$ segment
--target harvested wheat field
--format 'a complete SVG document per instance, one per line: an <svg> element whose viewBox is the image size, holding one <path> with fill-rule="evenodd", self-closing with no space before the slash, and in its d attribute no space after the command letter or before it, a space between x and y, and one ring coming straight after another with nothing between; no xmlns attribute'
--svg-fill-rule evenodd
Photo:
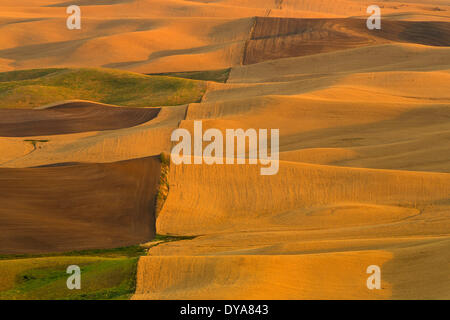
<svg viewBox="0 0 450 320"><path fill-rule="evenodd" d="M184 299L450 299L450 4L445 0L416 0L371 2L351 0L228 0L206 1L158 0L73 1L82 9L81 30L66 29L66 3L60 0L3 1L0 9L0 254L33 254L90 249L100 249L145 244L138 252L135 300ZM245 145L241 156L254 157L243 164L208 164L212 158L189 157L196 164L175 164L172 133L183 128L193 137L200 120L203 133L210 128L224 137L222 156L214 155L217 162L235 162L226 152L226 130L279 130L279 154L269 138L269 146ZM260 174L269 165L256 161L261 150L277 155L275 175ZM381 29L370 30L366 24L370 4L381 7ZM372 290L367 286L368 266L379 266L382 286ZM192 139L187 144L192 150L205 149L211 142ZM0 298L15 296L13 275L2 284L9 289ZM16 267L25 273L32 260L24 260ZM11 270L15 260L7 260L0 268ZM18 297L34 298L29 291ZM53 260L46 258L38 263L51 264Z"/></svg>

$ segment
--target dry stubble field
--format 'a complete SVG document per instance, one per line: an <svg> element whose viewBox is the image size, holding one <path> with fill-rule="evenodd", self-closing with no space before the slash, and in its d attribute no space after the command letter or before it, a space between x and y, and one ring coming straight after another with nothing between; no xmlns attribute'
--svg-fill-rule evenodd
<svg viewBox="0 0 450 320"><path fill-rule="evenodd" d="M0 101L0 254L30 254L113 248L149 242L155 234L181 237L151 245L139 259L133 299L450 299L450 72L450 6L447 0L420 0L371 2L351 0L228 0L206 1L158 0L106 1L94 6L87 1L73 1L82 7L82 30L66 30L66 5L60 0L24 1L1 0L0 11ZM256 165L173 165L159 160L172 149L170 135L176 128L192 128L194 120L202 120L204 129L280 129L280 169L276 176L262 176ZM20 278L30 262L5 256L0 262L2 297L14 298L13 286L19 286L24 298L35 298ZM375 3L382 8L382 30L366 29L367 7ZM382 290L368 290L366 268L371 265L381 266ZM45 264L59 266L70 259L65 256ZM13 263L21 264L16 273L10 271Z"/></svg>

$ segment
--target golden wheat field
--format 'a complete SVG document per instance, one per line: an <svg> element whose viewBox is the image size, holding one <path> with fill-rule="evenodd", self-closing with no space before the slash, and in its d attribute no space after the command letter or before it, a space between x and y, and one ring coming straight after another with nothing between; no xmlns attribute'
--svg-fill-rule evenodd
<svg viewBox="0 0 450 320"><path fill-rule="evenodd" d="M110 250L120 247L143 245L147 250L139 257L134 276L135 286L127 297L135 300L312 299L450 299L450 1L444 0L366 1L352 0L88 0L0 0L0 273L0 298L10 297L18 271L13 272L11 255L62 254L78 250ZM194 138L199 122L205 131L225 137L230 130L258 131L279 132L278 152L270 142L265 151L278 155L276 174L261 175L268 166L254 159L264 147L243 146L244 164L216 151L213 163L190 156L191 163L175 163L173 132L189 132ZM67 28L68 5L81 7L81 29ZM381 9L381 29L369 29L367 8L375 4ZM379 266L381 278L379 288L368 288L369 266ZM28 259L16 269L29 270L34 263ZM199 146L195 138L187 143L192 152ZM57 262L58 269L70 258ZM204 138L199 148L209 145ZM218 147L225 152L225 141Z"/></svg>

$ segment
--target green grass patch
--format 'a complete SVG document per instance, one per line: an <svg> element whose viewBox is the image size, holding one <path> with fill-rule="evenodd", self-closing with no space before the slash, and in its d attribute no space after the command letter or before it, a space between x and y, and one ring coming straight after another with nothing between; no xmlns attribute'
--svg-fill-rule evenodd
<svg viewBox="0 0 450 320"><path fill-rule="evenodd" d="M152 247L150 242L146 247L138 245L120 248L76 251L61 253L10 255L0 255L0 300L105 300L128 299L135 293L137 265L139 257L147 255L148 249ZM67 288L66 282L70 274L65 273L69 265L78 265L81 270L81 290L71 290ZM185 240L195 238L191 237L158 235L153 239L154 245L166 242Z"/></svg>
<svg viewBox="0 0 450 320"><path fill-rule="evenodd" d="M152 74L155 75L166 76L182 78L187 79L197 80L210 81L225 83L228 79L229 75L231 71L231 67L227 69L214 70L204 71L200 71L180 72L166 73Z"/></svg>
<svg viewBox="0 0 450 320"><path fill-rule="evenodd" d="M152 76L110 69L90 68L82 68L80 69L41 69L16 71L0 73L0 107L19 108L32 108L65 100L86 100L117 105L135 107L148 107L165 106L185 104L200 101L206 89L205 82L159 75Z"/></svg>
<svg viewBox="0 0 450 320"><path fill-rule="evenodd" d="M36 149L39 142L40 143L46 143L50 141L48 140L39 140L27 139L23 141L31 143L34 149Z"/></svg>

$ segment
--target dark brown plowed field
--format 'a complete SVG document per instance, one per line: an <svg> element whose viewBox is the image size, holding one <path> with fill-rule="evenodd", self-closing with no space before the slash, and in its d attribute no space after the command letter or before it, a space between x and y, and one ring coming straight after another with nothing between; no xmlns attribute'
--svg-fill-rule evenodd
<svg viewBox="0 0 450 320"><path fill-rule="evenodd" d="M148 121L156 117L161 109L157 108L145 108L113 107L95 103L85 102L72 102L50 108L41 110L31 109L0 109L0 136L7 137L20 137L63 134L120 129L138 125Z"/></svg>
<svg viewBox="0 0 450 320"><path fill-rule="evenodd" d="M153 239L155 232L155 218L154 213L156 193L160 175L160 161L156 158L144 158L107 164L84 164L64 166L17 169L0 168L0 253L34 253L57 252L95 248L111 248L141 243Z"/></svg>
<svg viewBox="0 0 450 320"><path fill-rule="evenodd" d="M310 55L377 44L393 42L404 42L435 46L450 46L450 22L430 22L392 21L382 20L382 30L368 30L365 19L306 19L284 18L257 17L252 35L246 46L243 61L244 65L252 64L275 59Z"/></svg>

